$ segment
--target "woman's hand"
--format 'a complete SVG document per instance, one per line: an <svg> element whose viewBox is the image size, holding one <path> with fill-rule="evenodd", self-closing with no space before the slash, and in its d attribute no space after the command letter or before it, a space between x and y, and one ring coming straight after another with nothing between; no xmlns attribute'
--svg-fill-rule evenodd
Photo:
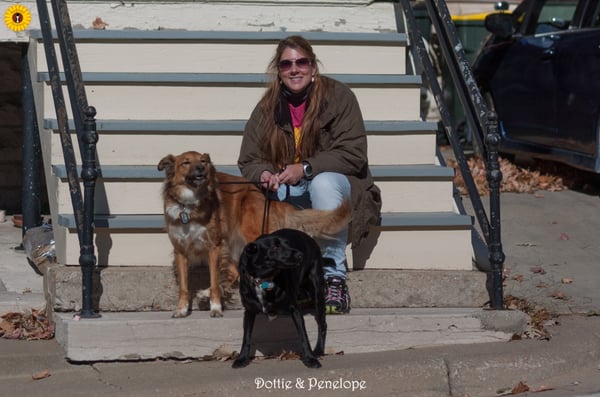
<svg viewBox="0 0 600 397"><path fill-rule="evenodd" d="M260 180L261 185L265 188L272 191L277 191L280 184L284 183L290 185L296 185L304 176L304 172L302 163L298 163L285 166L282 171L276 174L271 173L270 171L266 170L261 173Z"/></svg>
<svg viewBox="0 0 600 397"><path fill-rule="evenodd" d="M303 163L296 163L289 165L285 166L283 170L278 174L278 183L285 183L289 185L296 185L304 176Z"/></svg>
<svg viewBox="0 0 600 397"><path fill-rule="evenodd" d="M267 170L266 170L261 173L260 178L260 182L262 187L268 190L275 191L279 188L279 183L280 183L278 174L274 174Z"/></svg>

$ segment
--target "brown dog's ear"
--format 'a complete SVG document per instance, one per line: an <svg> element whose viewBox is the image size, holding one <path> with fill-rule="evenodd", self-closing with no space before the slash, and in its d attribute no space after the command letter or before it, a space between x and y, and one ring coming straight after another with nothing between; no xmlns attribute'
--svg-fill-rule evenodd
<svg viewBox="0 0 600 397"><path fill-rule="evenodd" d="M165 170L166 175L169 179L170 178L174 175L174 169L175 157L172 155L168 155L161 159L161 160L157 166L157 170L161 171Z"/></svg>

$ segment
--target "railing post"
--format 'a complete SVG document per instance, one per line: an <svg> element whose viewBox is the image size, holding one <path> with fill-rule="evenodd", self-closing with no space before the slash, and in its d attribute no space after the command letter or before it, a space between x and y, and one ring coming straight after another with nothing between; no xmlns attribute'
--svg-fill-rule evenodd
<svg viewBox="0 0 600 397"><path fill-rule="evenodd" d="M505 258L502 247L501 240L500 203L500 186L502 179L502 175L499 164L499 154L498 149L500 141L500 136L498 132L498 123L497 114L491 110L486 113L486 125L487 133L486 138L487 154L487 179L490 192L490 241L488 242L489 256L492 271L491 302L492 309L500 310L504 308L503 301L503 266Z"/></svg>
<svg viewBox="0 0 600 397"><path fill-rule="evenodd" d="M83 152L81 177L84 185L84 201L83 222L82 226L80 256L79 260L82 273L82 307L80 315L83 318L96 318L101 316L93 310L93 279L96 262L93 240L94 234L94 198L95 186L98 174L97 170L96 151L96 144L98 140L95 117L96 113L95 108L90 106L85 111L84 130L82 136L82 146Z"/></svg>

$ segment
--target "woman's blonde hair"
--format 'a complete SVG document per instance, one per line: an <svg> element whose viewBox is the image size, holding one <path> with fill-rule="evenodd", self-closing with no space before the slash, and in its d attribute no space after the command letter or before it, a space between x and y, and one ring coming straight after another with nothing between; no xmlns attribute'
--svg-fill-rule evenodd
<svg viewBox="0 0 600 397"><path fill-rule="evenodd" d="M322 110L325 91L328 79L320 76L318 66L319 62L309 42L301 36L296 35L280 40L274 55L269 64L267 69L270 79L265 93L259 103L265 117L264 124L266 138L263 142L263 152L266 158L277 170L285 165L294 161L295 155L294 149L285 135L278 126L274 117L281 102L281 82L278 75L278 64L285 49L290 48L303 53L311 61L311 65L314 69L312 87L310 88L301 129L302 135L298 149L300 160L309 157L317 150L320 129L318 117ZM287 112L289 109L281 109Z"/></svg>

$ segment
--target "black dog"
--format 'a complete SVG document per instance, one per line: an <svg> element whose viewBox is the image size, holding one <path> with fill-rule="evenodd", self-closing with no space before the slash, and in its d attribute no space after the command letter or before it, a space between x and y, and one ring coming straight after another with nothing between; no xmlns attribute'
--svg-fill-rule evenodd
<svg viewBox="0 0 600 397"><path fill-rule="evenodd" d="M270 234L261 236L254 242L247 244L242 253L239 261L240 283L240 296L245 309L243 324L243 341L239 356L233 363L233 368L239 368L248 365L250 361L250 345L256 314L262 312L271 318L280 313L290 314L300 337L302 362L308 367L315 368L321 367L318 357L323 355L327 328L325 316L323 261L319 247L315 240L302 231L290 229L282 229ZM314 304L314 314L318 328L318 339L314 350L311 349L299 300L310 299Z"/></svg>

